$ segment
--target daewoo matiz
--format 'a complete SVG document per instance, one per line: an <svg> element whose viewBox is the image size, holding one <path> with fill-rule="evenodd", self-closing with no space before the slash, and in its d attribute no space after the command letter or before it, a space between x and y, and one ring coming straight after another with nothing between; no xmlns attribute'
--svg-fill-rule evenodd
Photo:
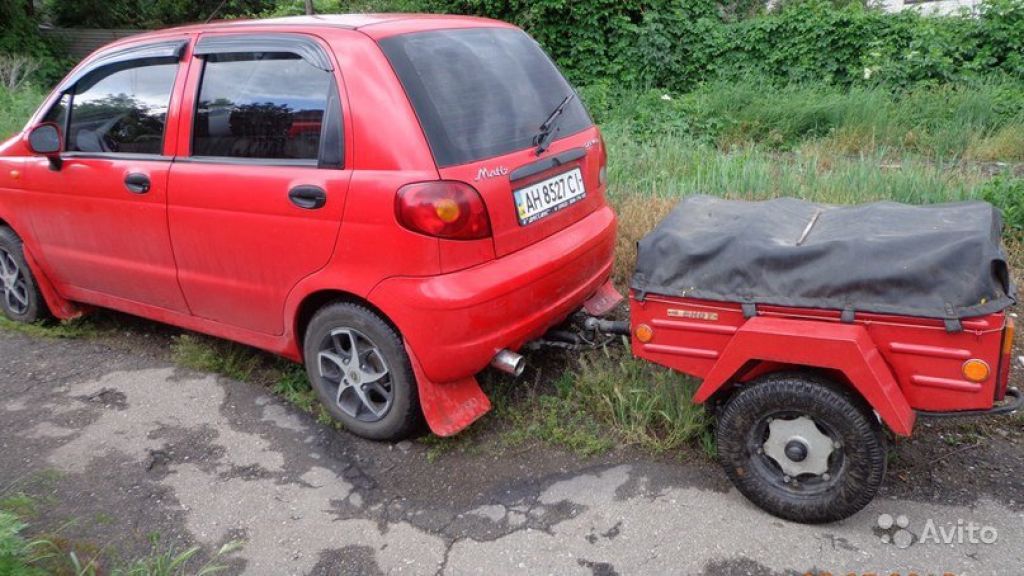
<svg viewBox="0 0 1024 576"><path fill-rule="evenodd" d="M0 146L0 271L3 312L14 320L32 322L49 314L65 320L92 306L106 307L249 344L305 363L311 383L328 410L356 435L392 440L415 432L424 419L437 434L453 434L490 409L474 375L492 363L515 373L523 364L515 351L584 305L599 313L617 298L609 282L617 220L605 202L606 155L602 138L573 90L533 39L509 23L467 17L349 15L217 23L155 32L116 42L89 57L62 81L21 133Z"/></svg>

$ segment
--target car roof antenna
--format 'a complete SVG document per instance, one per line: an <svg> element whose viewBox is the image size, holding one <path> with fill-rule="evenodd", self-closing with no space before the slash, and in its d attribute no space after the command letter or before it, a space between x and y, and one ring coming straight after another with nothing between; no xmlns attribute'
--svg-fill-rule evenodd
<svg viewBox="0 0 1024 576"><path fill-rule="evenodd" d="M206 19L204 23L208 24L212 21L224 6L228 0L221 0L221 1Z"/></svg>

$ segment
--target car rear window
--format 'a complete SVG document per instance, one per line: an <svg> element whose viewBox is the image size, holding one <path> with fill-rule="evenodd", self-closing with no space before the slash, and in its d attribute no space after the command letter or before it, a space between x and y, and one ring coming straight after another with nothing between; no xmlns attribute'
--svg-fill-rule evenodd
<svg viewBox="0 0 1024 576"><path fill-rule="evenodd" d="M535 41L525 33L517 29L475 28L414 33L386 38L379 43L402 83L423 126L436 162L442 167L464 164L531 147L540 126L546 118L572 90L554 64ZM576 133L592 125L592 120L576 98L564 111L556 138Z"/></svg>

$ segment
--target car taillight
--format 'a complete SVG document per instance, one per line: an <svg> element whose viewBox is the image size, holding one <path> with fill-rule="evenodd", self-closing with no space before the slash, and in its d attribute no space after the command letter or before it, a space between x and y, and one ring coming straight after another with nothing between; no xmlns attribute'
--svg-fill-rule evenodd
<svg viewBox="0 0 1024 576"><path fill-rule="evenodd" d="M607 151L603 137L604 136L599 135L600 147L600 161L599 182L602 186L608 184L607 163Z"/></svg>
<svg viewBox="0 0 1024 576"><path fill-rule="evenodd" d="M451 181L437 181L406 185L399 190L396 199L396 217L401 225L416 232L441 238L461 240L485 239L491 235L491 228L485 204L479 193L471 186L463 182Z"/></svg>

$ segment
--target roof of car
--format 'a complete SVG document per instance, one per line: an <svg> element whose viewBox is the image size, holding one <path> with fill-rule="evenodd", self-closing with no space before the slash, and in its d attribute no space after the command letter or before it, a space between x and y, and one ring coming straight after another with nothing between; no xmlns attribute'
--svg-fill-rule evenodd
<svg viewBox="0 0 1024 576"><path fill-rule="evenodd" d="M151 31L123 38L105 46L92 55L90 59L105 51L174 35L207 32L239 32L260 30L264 32L285 31L296 31L334 28L335 29L358 30L377 41L390 36L433 30L481 27L516 28L511 24L497 20L479 17L440 14L387 13L382 14L332 14L295 16L263 19L242 19L222 20Z"/></svg>
<svg viewBox="0 0 1024 576"><path fill-rule="evenodd" d="M362 29L378 25L402 23L402 28L421 30L426 30L450 27L463 27L467 25L498 25L505 24L499 21L480 17L437 14L386 13L384 14L331 14L294 16L264 19L219 20L208 23L190 25L171 29L175 31L195 32L221 30L225 31L257 27L285 26L290 27L330 27L352 29Z"/></svg>

